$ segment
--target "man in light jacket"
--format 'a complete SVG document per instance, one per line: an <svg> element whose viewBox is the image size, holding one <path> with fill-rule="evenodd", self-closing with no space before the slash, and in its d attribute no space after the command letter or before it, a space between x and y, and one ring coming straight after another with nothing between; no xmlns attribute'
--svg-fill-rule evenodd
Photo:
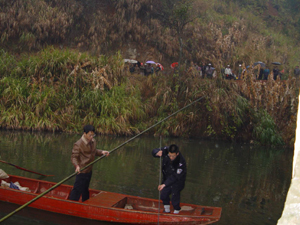
<svg viewBox="0 0 300 225"><path fill-rule="evenodd" d="M96 149L96 142L94 138L95 136L95 128L91 125L84 125L84 132L81 138L75 143L72 151L71 160L75 168L75 172L77 172L76 179L72 190L69 197L70 200L79 201L81 195L82 197L82 202L83 202L89 199L89 186L92 174L92 165L81 171L80 170L89 164L94 161L96 156L109 155L109 151L100 150Z"/></svg>

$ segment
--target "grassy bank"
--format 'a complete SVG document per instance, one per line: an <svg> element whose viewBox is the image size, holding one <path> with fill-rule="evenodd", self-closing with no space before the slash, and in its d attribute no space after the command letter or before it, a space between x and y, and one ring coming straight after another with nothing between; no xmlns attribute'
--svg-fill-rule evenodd
<svg viewBox="0 0 300 225"><path fill-rule="evenodd" d="M284 143L289 145L293 144L297 106L297 92L294 78L289 78L285 81L275 81L270 79L265 82L254 82L251 78L251 71L243 77L243 81L230 81L224 80L220 77L212 80L195 77L185 71L180 76L169 73L146 77L136 74L129 74L124 67L123 58L119 53L109 57L103 56L98 57L68 49L57 49L53 47L49 47L33 55L21 54L18 58L1 50L0 65L0 125L2 129L12 129L46 131L81 132L83 124L91 123L95 125L98 133L109 135L131 135L136 134L162 119L196 99L205 96L203 100L151 130L148 134L200 138L207 138L242 141L249 141L253 140L267 145Z"/></svg>

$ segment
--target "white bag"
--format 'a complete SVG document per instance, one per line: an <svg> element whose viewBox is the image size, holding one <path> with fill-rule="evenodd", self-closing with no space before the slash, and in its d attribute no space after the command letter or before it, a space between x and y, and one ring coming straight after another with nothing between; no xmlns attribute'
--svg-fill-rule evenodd
<svg viewBox="0 0 300 225"><path fill-rule="evenodd" d="M5 173L7 172L4 172L1 168L0 171L0 179L5 179L10 177Z"/></svg>

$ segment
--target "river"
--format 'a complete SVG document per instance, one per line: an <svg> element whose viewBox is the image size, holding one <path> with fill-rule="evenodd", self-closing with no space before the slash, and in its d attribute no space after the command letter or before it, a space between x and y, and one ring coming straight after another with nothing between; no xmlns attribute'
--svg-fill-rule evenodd
<svg viewBox="0 0 300 225"><path fill-rule="evenodd" d="M158 147L172 144L177 144L186 160L188 170L186 184L181 196L181 202L211 206L222 207L222 213L221 220L215 225L276 225L282 213L287 192L290 184L293 152L291 149L279 148L270 148L246 144L237 144L222 142L175 138L163 138L142 136L113 152L110 156L99 161L93 166L93 175L90 188L132 195L158 199L158 193L157 188L159 180L159 159L153 158L151 154L152 149ZM43 179L57 183L74 172L74 168L70 161L70 157L73 144L80 138L80 134L64 134L0 131L0 159L27 169L54 176ZM22 224L45 224L49 225L64 224L43 220L43 216L37 219L29 217L32 212L25 211L19 215L15 215L2 223L11 225ZM112 150L130 138L121 137L96 136L98 149ZM24 176L32 178L39 178L39 176L16 168L12 166L1 163L1 168L9 174ZM65 183L73 185L74 177ZM0 217L4 216L5 212L0 212ZM112 223L97 223L101 225ZM27 212L29 218L25 217Z"/></svg>

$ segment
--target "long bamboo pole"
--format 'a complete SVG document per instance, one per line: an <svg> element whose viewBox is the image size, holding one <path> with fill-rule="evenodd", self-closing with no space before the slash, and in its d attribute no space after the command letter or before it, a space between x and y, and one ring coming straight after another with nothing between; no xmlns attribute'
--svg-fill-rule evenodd
<svg viewBox="0 0 300 225"><path fill-rule="evenodd" d="M167 120L171 117L182 111L187 108L204 98L206 96L203 96L187 105L168 116L146 129L140 133L121 144L112 150L111 149L110 154L117 150L138 137L145 133L156 126ZM57 187L71 178L77 174L75 171L74 173L64 179L41 194L31 200L18 208L12 212L0 219L0 223L4 221L29 205L45 195ZM94 164L106 156L104 155L103 155L92 162L86 166L81 169L81 171Z"/></svg>

